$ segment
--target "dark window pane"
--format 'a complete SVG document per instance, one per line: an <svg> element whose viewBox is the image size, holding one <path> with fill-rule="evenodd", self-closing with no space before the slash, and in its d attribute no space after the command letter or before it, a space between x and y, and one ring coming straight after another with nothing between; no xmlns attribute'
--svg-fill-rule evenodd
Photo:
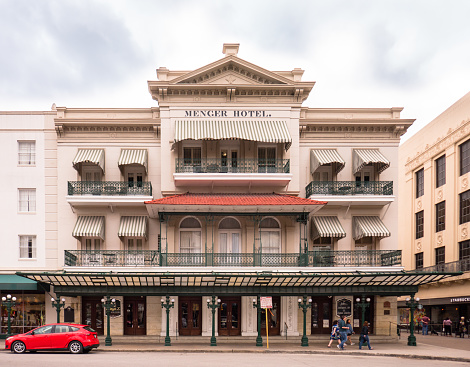
<svg viewBox="0 0 470 367"><path fill-rule="evenodd" d="M436 204L436 232L439 232L445 230L445 201Z"/></svg>
<svg viewBox="0 0 470 367"><path fill-rule="evenodd" d="M460 224L462 224L470 221L470 190L467 190L459 195L460 199Z"/></svg>
<svg viewBox="0 0 470 367"><path fill-rule="evenodd" d="M416 232L416 239L422 238L424 235L424 211L421 211L415 214Z"/></svg>
<svg viewBox="0 0 470 367"><path fill-rule="evenodd" d="M424 168L416 172L416 198L418 198L424 195Z"/></svg>
<svg viewBox="0 0 470 367"><path fill-rule="evenodd" d="M422 252L420 253L415 254L415 268L418 269L422 269L423 267L423 254Z"/></svg>
<svg viewBox="0 0 470 367"><path fill-rule="evenodd" d="M460 150L460 175L470 172L470 140L468 140L459 146Z"/></svg>
<svg viewBox="0 0 470 367"><path fill-rule="evenodd" d="M435 253L436 265L443 264L445 263L445 248L444 246L435 249Z"/></svg>
<svg viewBox="0 0 470 367"><path fill-rule="evenodd" d="M445 155L443 156L442 156L436 160L436 187L440 187L446 183L446 171L445 173L446 165L446 159Z"/></svg>
<svg viewBox="0 0 470 367"><path fill-rule="evenodd" d="M459 243L459 260L469 259L470 257L470 241L468 240Z"/></svg>

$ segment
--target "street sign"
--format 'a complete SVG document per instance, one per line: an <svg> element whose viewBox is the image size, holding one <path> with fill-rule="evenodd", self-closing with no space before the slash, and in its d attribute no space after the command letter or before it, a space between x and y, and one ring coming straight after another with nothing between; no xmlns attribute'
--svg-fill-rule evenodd
<svg viewBox="0 0 470 367"><path fill-rule="evenodd" d="M269 309L273 308L272 303L272 297L260 297L260 304L261 308L265 308L265 309L269 308Z"/></svg>

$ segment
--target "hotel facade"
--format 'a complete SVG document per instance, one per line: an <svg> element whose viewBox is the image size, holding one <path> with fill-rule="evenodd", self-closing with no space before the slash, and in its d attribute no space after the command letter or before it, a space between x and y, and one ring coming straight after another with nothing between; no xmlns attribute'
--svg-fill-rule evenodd
<svg viewBox="0 0 470 367"><path fill-rule="evenodd" d="M442 321L448 317L453 321L454 330L462 315L466 321L470 320L470 251L469 224L470 192L468 183L470 176L470 93L468 93L433 120L400 146L400 248L403 252L403 264L407 270L430 271L460 271L464 274L420 287L417 296L424 307L423 312L427 314L433 323L442 331ZM399 306L404 308L404 302L400 301Z"/></svg>
<svg viewBox="0 0 470 367"><path fill-rule="evenodd" d="M239 44L223 44L223 58L193 71L172 71L164 67L157 69L157 81L148 81L148 90L159 107L141 108L73 108L53 106L52 111L37 113L38 134L25 126L28 136L11 133L3 135L9 146L2 147L13 171L24 174L25 167L16 160L24 140L35 141L36 165L26 182L8 182L11 205L2 223L10 223L15 212L19 222L7 229L9 236L2 249L13 249L0 260L0 292L15 294L18 299L14 315L14 333L57 319L50 297L65 299L65 307L59 319L89 324L100 333L106 332L107 322L101 299L115 298L110 314L111 335L186 336L211 336L213 321L216 335L237 338L261 335L300 336L305 326L307 336L328 339L333 321L343 314L351 319L357 331L364 318L371 323L373 333L387 340L396 340L397 296L416 294L419 285L445 278L444 274L404 272L398 242L398 144L413 120L399 118L402 108L310 108L302 105L316 83L302 81L303 70L270 71L238 57ZM28 215L15 207L20 190L36 189L36 209ZM14 129L20 114L3 112L2 116ZM259 309L261 297L271 297L272 310ZM6 309L2 307L2 332L5 333ZM36 241L23 243L23 235L33 236ZM214 320L209 304L218 304ZM171 303L167 322L165 304ZM31 305L31 295L36 298L34 311Z"/></svg>

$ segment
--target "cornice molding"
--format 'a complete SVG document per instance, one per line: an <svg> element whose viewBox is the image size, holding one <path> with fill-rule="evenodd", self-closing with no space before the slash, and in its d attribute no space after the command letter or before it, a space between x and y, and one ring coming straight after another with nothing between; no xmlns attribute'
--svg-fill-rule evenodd
<svg viewBox="0 0 470 367"><path fill-rule="evenodd" d="M438 137L436 141L432 144L427 144L424 149L424 151L417 151L414 157L407 157L405 168L405 173L408 173L414 170L425 162L431 159L448 148L461 140L466 136L470 134L470 119L461 121L459 126L453 129L452 127L448 129L447 133L442 137Z"/></svg>

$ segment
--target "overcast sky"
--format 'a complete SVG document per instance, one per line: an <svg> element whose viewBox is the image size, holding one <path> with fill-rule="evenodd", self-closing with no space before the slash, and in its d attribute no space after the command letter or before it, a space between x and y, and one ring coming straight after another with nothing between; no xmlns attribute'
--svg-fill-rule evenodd
<svg viewBox="0 0 470 367"><path fill-rule="evenodd" d="M304 107L404 107L402 118L415 118L416 122L406 135L410 136L470 90L470 1L466 0L285 0L191 0L187 1L131 0L0 0L0 110L50 110L52 103L68 107L148 107L158 105L149 96L146 80L156 80L155 68L164 66L172 70L193 70L223 57L222 43L240 43L239 57L270 70L291 70L296 67L304 69L303 81L317 81Z"/></svg>

